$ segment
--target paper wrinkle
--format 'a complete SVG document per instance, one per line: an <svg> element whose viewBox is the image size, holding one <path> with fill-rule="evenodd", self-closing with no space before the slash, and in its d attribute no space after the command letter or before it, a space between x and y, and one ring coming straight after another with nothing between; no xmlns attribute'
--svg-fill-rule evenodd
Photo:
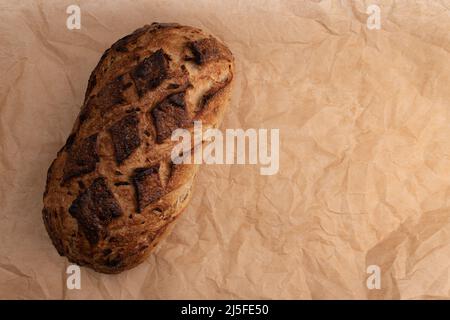
<svg viewBox="0 0 450 320"><path fill-rule="evenodd" d="M367 30L367 3L362 1L229 1L225 3L188 1L182 2L153 0L103 4L80 1L82 30L69 31L65 25L67 3L63 1L2 4L0 24L0 67L4 76L0 84L0 269L0 298L41 299L214 299L390 299L449 298L450 238L450 207L448 187L450 182L449 101L450 66L447 62L450 49L448 10L442 2L417 1L410 3L377 1L381 8L381 30ZM47 169L70 131L83 99L89 76L104 50L121 37L152 21L183 23L203 28L226 41L235 55L236 72L233 96L222 128L280 128L280 170L275 176L261 176L257 165L203 165L196 180L193 199L170 235L145 262L136 268L118 275L103 275L82 267L82 290L69 290L66 286L68 260L57 255L46 233L41 217L42 201ZM368 265L378 265L382 273L382 290L369 290L366 285Z"/></svg>

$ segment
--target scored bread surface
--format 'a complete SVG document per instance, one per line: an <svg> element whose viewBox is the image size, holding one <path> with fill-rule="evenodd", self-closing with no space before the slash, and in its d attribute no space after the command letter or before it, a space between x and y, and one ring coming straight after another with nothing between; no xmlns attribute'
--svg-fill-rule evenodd
<svg viewBox="0 0 450 320"><path fill-rule="evenodd" d="M188 164L172 164L170 154L177 141L171 141L172 130L184 128L192 132L193 121L202 120L202 130L217 127L221 122L229 99L234 69L234 60L230 51L222 42L196 28L172 24L153 23L137 30L113 44L103 55L90 77L83 105L69 137L48 170L44 200L43 219L49 235L59 254L65 256L72 262L90 267L103 273L117 273L135 266L145 259L167 231L188 203L197 166Z"/></svg>

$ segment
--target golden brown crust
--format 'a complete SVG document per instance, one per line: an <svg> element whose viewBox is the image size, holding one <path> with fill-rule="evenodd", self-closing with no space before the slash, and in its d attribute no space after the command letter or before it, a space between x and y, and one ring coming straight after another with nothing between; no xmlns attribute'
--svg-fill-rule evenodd
<svg viewBox="0 0 450 320"><path fill-rule="evenodd" d="M154 24L143 27L116 42L103 55L90 77L84 103L71 134L49 169L44 197L43 219L50 237L59 254L80 265L84 265L105 273L117 273L135 266L147 257L189 202L194 177L197 169L197 165L173 165L170 160L170 153L175 143L170 140L171 131L180 127L192 130L193 120L202 120L204 130L218 126L222 119L230 94L234 65L232 54L220 41L198 29L176 24Z"/></svg>

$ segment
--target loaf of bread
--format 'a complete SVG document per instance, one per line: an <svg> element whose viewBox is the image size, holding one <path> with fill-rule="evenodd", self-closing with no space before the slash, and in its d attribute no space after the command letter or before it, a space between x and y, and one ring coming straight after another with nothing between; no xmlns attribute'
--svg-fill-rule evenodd
<svg viewBox="0 0 450 320"><path fill-rule="evenodd" d="M234 59L229 49L220 41L196 28L172 24L153 23L145 26L118 41L104 53L89 79L84 102L70 135L48 170L44 199L43 218L48 233L59 254L79 265L87 266L104 273L117 273L135 266L144 260L168 231L190 200L193 181L197 168L195 164L174 164L171 160L171 151L177 142L170 139L174 129L183 128L192 131L194 119L202 121L203 130L217 127L221 122L229 99L234 69Z"/></svg>

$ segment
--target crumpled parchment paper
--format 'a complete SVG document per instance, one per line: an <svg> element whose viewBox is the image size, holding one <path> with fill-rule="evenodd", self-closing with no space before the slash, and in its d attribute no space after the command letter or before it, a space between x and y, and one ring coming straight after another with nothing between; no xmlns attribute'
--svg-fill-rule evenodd
<svg viewBox="0 0 450 320"><path fill-rule="evenodd" d="M132 299L239 298L318 299L343 298L383 299L450 298L450 114L450 1L244 1L178 0L126 1L4 1L0 2L0 258L0 298L66 299L95 298ZM156 21L186 24L203 28L225 41L236 56L237 70L234 95L222 128L280 128L280 171L274 176L261 176L257 165L203 165L197 178L193 199L172 233L146 262L133 270L117 275L105 275L81 268L81 290L69 290L66 286L67 259L58 256L47 235L41 218L42 200L47 169L68 135L82 102L89 75L103 53L114 41L141 26ZM75 3L81 7L81 30L68 30L66 7ZM372 3L381 7L381 30L368 30L366 9ZM380 266L382 288L369 290L366 284L369 265Z"/></svg>

